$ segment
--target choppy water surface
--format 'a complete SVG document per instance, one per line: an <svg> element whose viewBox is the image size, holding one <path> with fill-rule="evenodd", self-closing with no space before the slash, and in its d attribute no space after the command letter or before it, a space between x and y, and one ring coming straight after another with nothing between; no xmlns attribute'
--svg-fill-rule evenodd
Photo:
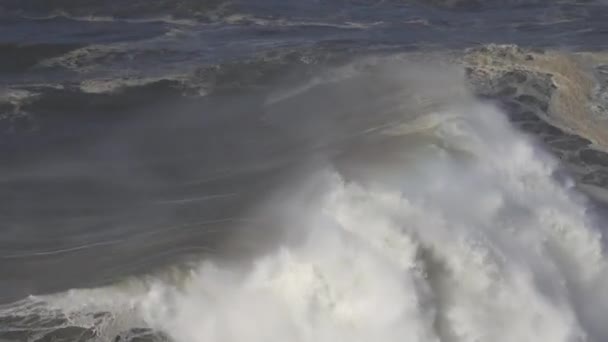
<svg viewBox="0 0 608 342"><path fill-rule="evenodd" d="M608 39L608 3L601 1L485 0L381 1L226 1L0 0L0 341L423 341L537 341L600 342L608 340L605 318L608 313L608 259L604 234L608 179Z"/></svg>

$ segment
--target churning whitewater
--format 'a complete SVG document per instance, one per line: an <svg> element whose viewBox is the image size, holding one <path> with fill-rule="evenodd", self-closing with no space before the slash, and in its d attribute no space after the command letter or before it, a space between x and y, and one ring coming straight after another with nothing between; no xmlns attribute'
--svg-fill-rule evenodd
<svg viewBox="0 0 608 342"><path fill-rule="evenodd" d="M449 103L405 118L400 125L381 128L364 152L355 146L338 157L317 163L318 167L266 200L260 207L261 216L270 215L285 234L285 243L260 253L255 259L244 264L207 260L179 277L179 281L150 277L145 280L99 289L70 291L62 294L30 298L14 309L16 314L35 309L39 317L45 312L63 312L71 324L94 325L99 340L107 339L129 326L146 326L177 342L280 342L291 341L310 342L361 341L460 342L483 341L506 342L599 342L608 340L608 326L604 323L608 308L608 271L597 217L557 163L533 138L514 129L500 110L469 95L459 95ZM445 93L436 81L421 93ZM90 313L111 311L111 318L104 320ZM44 303L44 311L31 302Z"/></svg>

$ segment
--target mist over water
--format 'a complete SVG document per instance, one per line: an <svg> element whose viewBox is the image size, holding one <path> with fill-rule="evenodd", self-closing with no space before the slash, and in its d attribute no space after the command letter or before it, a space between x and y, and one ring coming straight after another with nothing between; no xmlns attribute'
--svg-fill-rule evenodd
<svg viewBox="0 0 608 342"><path fill-rule="evenodd" d="M579 193L558 162L534 137L518 131L493 103L480 101L467 91L460 69L432 64L394 62L381 59L356 63L320 75L317 81L269 96L266 103L266 120L287 132L298 132L294 139L308 142L310 157L290 179L260 197L247 216L263 228L257 231L235 230L233 241L254 236L261 242L257 251L246 258L231 258L239 249L227 249L182 269L133 279L105 288L74 290L55 295L31 297L9 308L15 317L68 317L68 322L55 325L95 326L95 339L104 341L132 328L150 329L175 342L222 341L421 341L509 341L600 342L608 339L604 318L608 311L608 271L598 215L585 197Z"/></svg>

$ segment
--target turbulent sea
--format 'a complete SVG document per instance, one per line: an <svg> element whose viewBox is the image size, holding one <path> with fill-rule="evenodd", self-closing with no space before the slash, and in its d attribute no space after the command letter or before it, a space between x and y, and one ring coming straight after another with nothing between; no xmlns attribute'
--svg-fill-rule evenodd
<svg viewBox="0 0 608 342"><path fill-rule="evenodd" d="M0 0L0 341L331 342L608 342L608 155L608 1L586 0Z"/></svg>

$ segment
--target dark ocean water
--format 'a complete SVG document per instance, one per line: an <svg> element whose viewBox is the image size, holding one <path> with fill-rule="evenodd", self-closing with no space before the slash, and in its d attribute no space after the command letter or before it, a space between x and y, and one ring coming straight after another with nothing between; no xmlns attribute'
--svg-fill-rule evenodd
<svg viewBox="0 0 608 342"><path fill-rule="evenodd" d="M606 341L608 333L601 323L607 311L608 262L603 255L601 204L608 181L608 142L604 84L608 64L608 3L604 1L482 0L263 0L259 1L183 0L0 0L0 304L0 341L168 340L173 341L394 341ZM275 290L291 310L275 312L250 296L246 270L229 279L199 266L211 260L220 271L265 263L279 246L297 245L321 224L309 203L324 202L315 194L333 186L313 179L330 168L346 183L373 187L386 183L414 205L422 203L429 221L415 229L418 218L406 209L382 208L387 199L375 193L362 200L359 192L342 198L332 214L341 225L369 237L370 246L385 222L401 222L399 230L420 247L413 255L429 255L427 274L443 274L445 286L435 282L394 293L392 285L344 289L352 279L324 263L334 256L353 260L353 269L386 283L395 274L410 275L419 266L385 272L356 260L368 250L337 256L324 250L286 250L324 272L334 297L331 318L297 311L309 291L318 291L305 277L294 280L308 290ZM461 253L440 241L459 240L460 225L488 251L479 265L455 264ZM404 294L417 293L418 308L394 320L374 313L371 328L367 314L385 311ZM435 111L463 114L478 140L463 142ZM431 237L435 217L455 225ZM494 288L479 279L495 261ZM501 236L511 225L528 229L522 236ZM259 334L243 323L260 315ZM497 195L499 199L500 214L485 213ZM554 210L560 222L548 223L543 210ZM435 146L446 150L430 163L418 155L434 156ZM491 125L479 111L500 112ZM182 294L183 298L166 289L157 299L158 282ZM536 278L525 292L516 280ZM220 304L198 302L203 291ZM477 298L483 314L473 311L470 297ZM488 328L481 315L506 328ZM353 330L343 329L340 319L347 316ZM428 312L424 303L446 300ZM524 321L537 319L539 328L528 327ZM373 214L359 203L375 203ZM345 209L358 219L343 221ZM239 298L238 304L222 302L224 297ZM516 129L501 128L506 117ZM376 291L393 299L377 301ZM323 246L331 237L308 243ZM530 302L532 317L521 313ZM356 223L368 222L365 235ZM380 239L402 241L395 234Z"/></svg>

